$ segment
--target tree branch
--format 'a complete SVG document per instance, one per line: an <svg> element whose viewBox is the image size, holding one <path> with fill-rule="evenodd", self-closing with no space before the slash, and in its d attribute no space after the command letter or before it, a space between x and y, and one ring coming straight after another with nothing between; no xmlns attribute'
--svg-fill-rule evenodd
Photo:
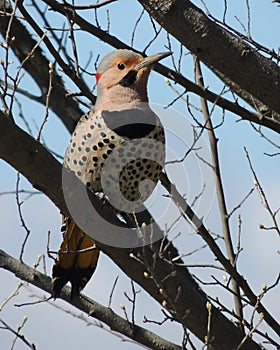
<svg viewBox="0 0 280 350"><path fill-rule="evenodd" d="M189 80L179 73L158 63L154 66L154 70L166 77L173 80L186 89L186 91L192 92L204 98L226 110L230 111L244 119L267 127L279 133L280 133L280 122L265 116L259 113L250 112L250 111L242 107L238 104L230 101L214 93L207 89L201 87ZM71 11L63 6L63 5L54 0L44 0L44 2L50 6L52 10L60 13L65 16L67 16L83 30L89 33L116 48L124 48L131 49L137 52L139 52L126 44L117 38L90 23L77 14L74 10Z"/></svg>
<svg viewBox="0 0 280 350"><path fill-rule="evenodd" d="M235 255L231 236L230 231L229 221L229 217L227 209L225 196L224 189L222 181L220 163L220 159L218 149L218 140L215 134L207 102L205 99L201 98L201 107L207 130L211 150L212 158L212 167L215 181L216 191L220 214L223 232L223 235L227 253L228 258L233 266L236 266L236 255ZM235 306L235 310L240 319L243 319L243 314L241 298L239 287L237 282L234 279L232 282L233 289L236 295L234 296ZM199 60L194 56L195 71L197 84L204 88L204 80L203 78ZM240 328L243 328L242 324L240 324Z"/></svg>
<svg viewBox="0 0 280 350"><path fill-rule="evenodd" d="M57 114L68 129L73 130L77 122L83 113L75 100L66 96L70 93L64 87L63 79L54 71L53 78L53 93L56 97L50 100L50 108ZM24 68L32 77L41 91L42 95L40 99L40 103L45 103L48 90L49 74L49 62L42 52L41 48L37 47L32 56L24 64ZM14 16L10 30L10 36L15 38L9 44L12 49L19 60L22 63L32 50L36 44L36 42L23 24ZM2 14L0 17L0 33L5 38L7 26L9 21L10 16Z"/></svg>
<svg viewBox="0 0 280 350"><path fill-rule="evenodd" d="M164 256L160 255L160 241L155 244L136 249L122 249L98 243L98 247L104 252L132 279L144 288L149 294L169 311L175 319L179 321L203 341L206 334L208 318L208 313L206 307L207 298L194 281L185 267L172 264L171 260L179 254L170 241ZM11 120L0 112L0 157L27 177L34 187L44 192L62 212L67 212L62 191L61 178L61 164L55 160L43 146L29 135L16 126ZM212 311L211 330L213 338L212 346L215 350L235 348L243 338L242 332L213 306ZM246 344L248 350L255 349L260 349L258 345L248 338Z"/></svg>
<svg viewBox="0 0 280 350"><path fill-rule="evenodd" d="M182 350L181 346L176 345L151 332L150 331L130 322L116 314L111 308L106 307L91 299L83 295L71 301L71 287L66 286L59 297L74 306L78 309L108 325L112 331L118 332L143 345L150 349L159 350ZM19 260L12 257L0 249L0 267L13 273L17 277L49 293L52 293L52 282L51 278L30 267Z"/></svg>
<svg viewBox="0 0 280 350"><path fill-rule="evenodd" d="M220 72L238 86L252 95L276 112L280 114L280 68L273 62L260 54L244 41L213 22L198 8L189 1L185 0L138 0L154 19L179 41L207 65Z"/></svg>
<svg viewBox="0 0 280 350"><path fill-rule="evenodd" d="M169 180L165 174L161 172L161 176L160 180L163 185L172 195L173 200L190 221L191 221L195 228L197 233L202 237L217 259L221 263L225 269L243 291L249 300L252 306L255 307L259 314L264 314L265 320L278 335L280 335L280 325L272 316L260 302L257 296L253 292L246 280L245 280L231 263L224 255L219 247L213 238L204 225L201 219L199 219L190 206L186 203L184 199L177 190L174 184L171 184Z"/></svg>

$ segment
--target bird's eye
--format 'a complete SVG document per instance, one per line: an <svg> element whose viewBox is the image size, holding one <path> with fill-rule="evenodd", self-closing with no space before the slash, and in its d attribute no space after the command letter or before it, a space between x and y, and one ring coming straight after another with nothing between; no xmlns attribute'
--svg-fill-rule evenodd
<svg viewBox="0 0 280 350"><path fill-rule="evenodd" d="M119 70L124 70L125 68L125 64L123 63L119 63L117 67L118 67Z"/></svg>

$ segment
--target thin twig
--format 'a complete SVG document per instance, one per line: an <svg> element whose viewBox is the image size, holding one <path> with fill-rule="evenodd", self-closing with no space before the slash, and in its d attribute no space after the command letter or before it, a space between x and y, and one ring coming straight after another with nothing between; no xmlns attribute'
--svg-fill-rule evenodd
<svg viewBox="0 0 280 350"><path fill-rule="evenodd" d="M238 350L242 349L244 344L248 338L252 336L252 335L256 330L264 319L264 315L261 312L259 319L259 320L255 326L247 333L246 334L236 349L237 350Z"/></svg>
<svg viewBox="0 0 280 350"><path fill-rule="evenodd" d="M144 49L143 50L143 54L145 54L148 49L153 43L159 35L162 29L162 27L161 27L158 29L157 29L153 19L149 14L150 21L154 30L154 35L146 45Z"/></svg>
<svg viewBox="0 0 280 350"><path fill-rule="evenodd" d="M38 133L37 140L38 141L40 141L42 131L48 119L49 114L49 110L51 94L53 87L53 73L54 75L53 63L51 62L49 62L49 84L48 91L46 97L46 109L45 116Z"/></svg>
<svg viewBox="0 0 280 350"><path fill-rule="evenodd" d="M69 28L69 37L71 42L72 50L74 57L74 62L75 74L78 76L76 77L80 77L79 70L79 61L77 47L75 37L74 24L71 18L66 14L66 16ZM63 5L64 4L67 2L63 1Z"/></svg>
<svg viewBox="0 0 280 350"><path fill-rule="evenodd" d="M58 53L47 36L44 36L43 40L48 49L50 53L58 63L65 73L76 84L88 99L94 103L95 102L95 98L90 92L87 86L83 80L77 76L73 67L66 63L64 61ZM27 21L35 31L40 37L43 37L44 33L43 32L39 26L31 16L28 12L23 5L23 0L17 0L19 1L19 3L18 7L21 12Z"/></svg>
<svg viewBox="0 0 280 350"><path fill-rule="evenodd" d="M95 4L83 5L75 5L68 3L65 1L64 0L64 5L69 8L75 10L83 10L96 9L104 6L117 1L119 0L104 0Z"/></svg>
<svg viewBox="0 0 280 350"><path fill-rule="evenodd" d="M249 164L249 166L254 178L254 184L258 192L261 202L264 207L268 212L272 220L274 226L271 227L267 229L270 229L275 230L278 234L280 237L280 228L277 221L276 217L279 211L279 209L273 212L270 205L264 190L263 189L258 178L256 173L254 169L248 152L245 146L244 148L245 153ZM261 228L265 229L264 225L260 224L260 228Z"/></svg>
<svg viewBox="0 0 280 350"><path fill-rule="evenodd" d="M263 138L273 146L278 149L280 149L280 145L273 141L262 132L261 127L262 126L257 127L252 123L250 123L250 124L255 131Z"/></svg>
<svg viewBox="0 0 280 350"><path fill-rule="evenodd" d="M134 44L134 40L137 28L145 12L145 10L143 9L137 19L136 19L134 27L132 31L130 45L132 48Z"/></svg>
<svg viewBox="0 0 280 350"><path fill-rule="evenodd" d="M17 331L16 331L5 322L4 320L0 319L0 322L6 327L4 328L8 330L12 333L18 338L24 342L30 349L35 350L36 350L36 347L34 343L30 343L26 338L25 336L21 334ZM24 318L24 322L26 322L25 320Z"/></svg>
<svg viewBox="0 0 280 350"><path fill-rule="evenodd" d="M212 123L208 107L207 101L203 98L201 98L201 106L206 126L208 131L208 135L210 143L212 158L212 168L214 171L214 175L218 202L224 237L224 240L228 257L232 265L236 263L236 257L234 251L231 235L229 224L229 217L227 209L225 195L221 175L219 154L217 144L218 141L215 134ZM240 298L240 291L237 282L233 280L232 285L235 292L237 296L234 298L236 313L243 319L243 313L242 304ZM200 65L200 63L195 56L194 61L195 65L196 81L199 86L204 87L204 82ZM243 329L242 323L240 324L241 331Z"/></svg>
<svg viewBox="0 0 280 350"><path fill-rule="evenodd" d="M236 210L238 210L245 202L254 191L254 188L251 188L250 190L240 202L239 204L238 204L234 207L233 208L231 211L231 212L228 213L228 218L230 218Z"/></svg>
<svg viewBox="0 0 280 350"><path fill-rule="evenodd" d="M113 295L114 292L118 281L119 276L118 275L115 279L110 293L108 305L108 308L112 307L111 306Z"/></svg>
<svg viewBox="0 0 280 350"><path fill-rule="evenodd" d="M252 40L251 33L251 12L249 2L249 0L245 0L247 9L247 35L250 40Z"/></svg>
<svg viewBox="0 0 280 350"><path fill-rule="evenodd" d="M280 123L259 113L250 112L250 111L242 107L237 103L232 102L212 92L208 89L203 89L177 72L166 67L160 64L156 64L154 68L156 71L168 78L172 79L187 89L187 90L204 97L224 109L229 110L245 119L268 127L277 132L280 132ZM117 48L123 48L132 49L130 46L113 36L90 23L76 13L72 13L74 11L64 7L55 0L42 0L46 3L55 11L64 15L68 13L72 16L72 20L83 30L88 32Z"/></svg>
<svg viewBox="0 0 280 350"><path fill-rule="evenodd" d="M176 188L175 185L170 182L166 174L162 173L161 172L160 179L161 182L168 192L172 193L172 199L177 206L180 212L184 213L183 217L196 231L205 241L215 256L229 274L236 282L242 289L245 295L250 301L251 305L256 305L257 297L252 290L247 282L240 274L235 267L229 261L224 255L219 247L204 225L202 220L195 214L191 207L187 204L185 200L180 194ZM259 313L264 313L266 321L276 333L280 334L280 327L277 321L273 317L266 309L260 302L257 309Z"/></svg>
<svg viewBox="0 0 280 350"><path fill-rule="evenodd" d="M214 298L208 295L208 297L212 302L216 304L220 307L221 311L226 313L232 317L238 319L238 315L235 314L233 310L228 309L225 305L221 303L219 299L216 297ZM277 350L278 350L279 344L279 342L278 342L273 339L266 333L264 333L260 331L257 329L256 329L253 331L265 339L265 341L269 341L271 344L275 346ZM252 329L250 324L244 319L239 319L239 322L242 322L246 328L247 327L250 331Z"/></svg>
<svg viewBox="0 0 280 350"><path fill-rule="evenodd" d="M1 312L6 304L13 298L19 294L19 291L24 284L24 282L23 281L19 281L17 286L16 288L9 296L5 297L5 299L2 303L1 305L0 303L0 312Z"/></svg>
<svg viewBox="0 0 280 350"><path fill-rule="evenodd" d="M211 303L207 301L206 306L208 313L207 331L205 338L205 343L206 349L211 349L211 327L212 311L212 307ZM204 347L203 348L204 350Z"/></svg>
<svg viewBox="0 0 280 350"><path fill-rule="evenodd" d="M16 201L19 215L22 227L23 227L26 232L25 238L22 244L19 259L21 262L23 258L24 249L31 232L28 228L25 222L22 211L21 207L23 203L23 202L20 201L19 196L19 191L20 175L21 174L17 173L16 190Z"/></svg>
<svg viewBox="0 0 280 350"><path fill-rule="evenodd" d="M279 54L277 53L273 50L267 48L251 38L251 36L248 37L246 28L244 28L246 35L243 34L226 23L223 15L223 20L221 21L210 13L209 9L207 13L210 19L211 19L216 23L224 27L225 28L230 32L234 33L235 35L251 45L252 45L259 51L261 51L267 54L273 58L278 62L279 62L280 58ZM203 3L205 4L204 0ZM236 19L239 21L237 18Z"/></svg>
<svg viewBox="0 0 280 350"><path fill-rule="evenodd" d="M81 311L92 317L93 317L107 324L114 332L118 332L147 347L156 350L160 350L164 349L169 350L181 350L181 347L171 342L164 339L148 330L136 325L135 326L135 332L132 332L131 323L129 323L123 318L118 315L112 310L81 294L80 297L70 301L71 287L65 286L60 296L64 300L70 303ZM10 271L26 281L43 290L50 293L52 290L52 279L45 275L12 257L0 249L0 268Z"/></svg>

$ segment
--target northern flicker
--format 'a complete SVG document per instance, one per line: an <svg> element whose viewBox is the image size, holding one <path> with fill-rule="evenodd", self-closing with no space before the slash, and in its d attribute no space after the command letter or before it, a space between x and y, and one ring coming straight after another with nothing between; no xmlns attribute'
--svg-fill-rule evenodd
<svg viewBox="0 0 280 350"><path fill-rule="evenodd" d="M82 117L78 123L72 137L64 158L64 166L73 171L78 178L90 189L95 192L105 192L108 201L116 201L115 183L126 203L132 203L139 200L144 201L150 196L157 182L164 163L165 155L165 139L163 126L157 116L148 106L147 82L153 64L171 54L169 53L160 53L145 58L141 55L129 50L121 49L112 52L105 57L98 66L96 75L97 87L97 97L95 107ZM53 267L53 296L58 297L63 287L69 280L72 286L72 297L79 294L91 277L96 267L100 251L94 245L93 240L80 229L71 218L64 218L62 229L64 238L59 251L57 259ZM108 173L105 182L106 192L102 181L102 172L110 158L110 165L109 170L120 169L118 179ZM118 199L117 209L125 211L127 207ZM76 252L93 246L92 251ZM152 143L153 139L158 143Z"/></svg>

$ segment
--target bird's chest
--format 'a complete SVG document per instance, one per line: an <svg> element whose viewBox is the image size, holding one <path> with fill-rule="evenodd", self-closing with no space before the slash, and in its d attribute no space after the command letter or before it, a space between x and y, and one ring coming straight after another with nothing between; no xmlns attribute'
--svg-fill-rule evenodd
<svg viewBox="0 0 280 350"><path fill-rule="evenodd" d="M108 128L101 115L95 115L90 117L85 116L78 124L73 134L69 145L66 151L64 159L64 164L67 168L71 169L82 182L96 191L100 191L99 184L101 170L108 156L118 147L122 140L116 133Z"/></svg>
<svg viewBox="0 0 280 350"><path fill-rule="evenodd" d="M99 115L87 119L83 122L78 124L76 128L66 152L64 160L64 164L67 168L71 169L82 182L95 192L103 192L112 203L116 207L121 210L129 210L131 202L143 201L147 199L153 190L157 182L165 161L164 132L162 126L157 126L144 137L131 139L119 135L114 131L108 128L101 115Z"/></svg>

